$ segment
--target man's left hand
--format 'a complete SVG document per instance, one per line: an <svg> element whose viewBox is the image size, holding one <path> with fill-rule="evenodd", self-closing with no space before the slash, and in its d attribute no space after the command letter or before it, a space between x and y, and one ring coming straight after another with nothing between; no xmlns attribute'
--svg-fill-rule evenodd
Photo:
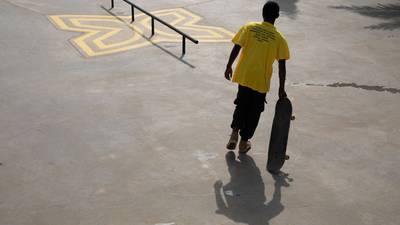
<svg viewBox="0 0 400 225"><path fill-rule="evenodd" d="M232 76L232 67L228 66L227 65L225 73L225 77L227 80L231 80Z"/></svg>

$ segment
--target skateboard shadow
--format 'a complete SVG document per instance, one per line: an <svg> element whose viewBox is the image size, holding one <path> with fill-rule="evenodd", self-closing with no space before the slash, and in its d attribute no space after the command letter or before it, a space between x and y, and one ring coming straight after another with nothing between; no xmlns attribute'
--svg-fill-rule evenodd
<svg viewBox="0 0 400 225"><path fill-rule="evenodd" d="M215 182L214 186L217 208L216 213L224 215L235 222L248 224L249 225L268 225L270 220L280 214L285 209L281 202L281 188L290 186L286 179L288 178L284 175L273 175L275 182L274 187L275 187L273 195L271 200L267 202L265 191L265 185L261 176L261 172L254 162L253 158L247 155L239 155L238 160L235 159L236 157L234 152L228 152L226 155L226 161L231 178L230 182L225 185L220 181Z"/></svg>

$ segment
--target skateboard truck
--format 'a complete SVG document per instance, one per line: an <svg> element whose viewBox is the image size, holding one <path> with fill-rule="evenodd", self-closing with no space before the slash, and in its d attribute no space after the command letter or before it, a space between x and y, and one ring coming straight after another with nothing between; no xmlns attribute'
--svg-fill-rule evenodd
<svg viewBox="0 0 400 225"><path fill-rule="evenodd" d="M290 119L291 119L293 122L296 118L293 114ZM287 154L285 157L285 160L289 160L290 158L289 154L288 156Z"/></svg>
<svg viewBox="0 0 400 225"><path fill-rule="evenodd" d="M293 114L290 119L292 121L294 121L296 118ZM285 157L285 160L289 160L290 158L289 154L288 156L287 154Z"/></svg>

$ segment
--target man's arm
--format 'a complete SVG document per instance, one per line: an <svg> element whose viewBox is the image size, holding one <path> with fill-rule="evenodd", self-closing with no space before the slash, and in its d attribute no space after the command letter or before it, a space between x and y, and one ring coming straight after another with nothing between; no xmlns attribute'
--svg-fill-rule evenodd
<svg viewBox="0 0 400 225"><path fill-rule="evenodd" d="M234 45L233 49L232 49L228 63L226 69L225 73L225 77L227 80L231 80L232 76L232 66L238 55L241 49L241 46L239 45Z"/></svg>
<svg viewBox="0 0 400 225"><path fill-rule="evenodd" d="M286 70L286 60L279 60L279 78L280 82L279 87L279 98L286 98L287 96L286 91L285 93L285 88Z"/></svg>

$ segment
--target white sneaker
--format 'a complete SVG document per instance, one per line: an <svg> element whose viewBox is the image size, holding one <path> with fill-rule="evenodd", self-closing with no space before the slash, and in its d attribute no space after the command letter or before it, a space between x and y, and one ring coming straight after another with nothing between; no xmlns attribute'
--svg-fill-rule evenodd
<svg viewBox="0 0 400 225"><path fill-rule="evenodd" d="M249 141L243 141L241 140L239 144L239 153L245 154L246 153L251 149L251 142Z"/></svg>
<svg viewBox="0 0 400 225"><path fill-rule="evenodd" d="M234 150L236 148L238 140L238 132L233 131L231 134L230 138L226 146L226 148L230 150Z"/></svg>

